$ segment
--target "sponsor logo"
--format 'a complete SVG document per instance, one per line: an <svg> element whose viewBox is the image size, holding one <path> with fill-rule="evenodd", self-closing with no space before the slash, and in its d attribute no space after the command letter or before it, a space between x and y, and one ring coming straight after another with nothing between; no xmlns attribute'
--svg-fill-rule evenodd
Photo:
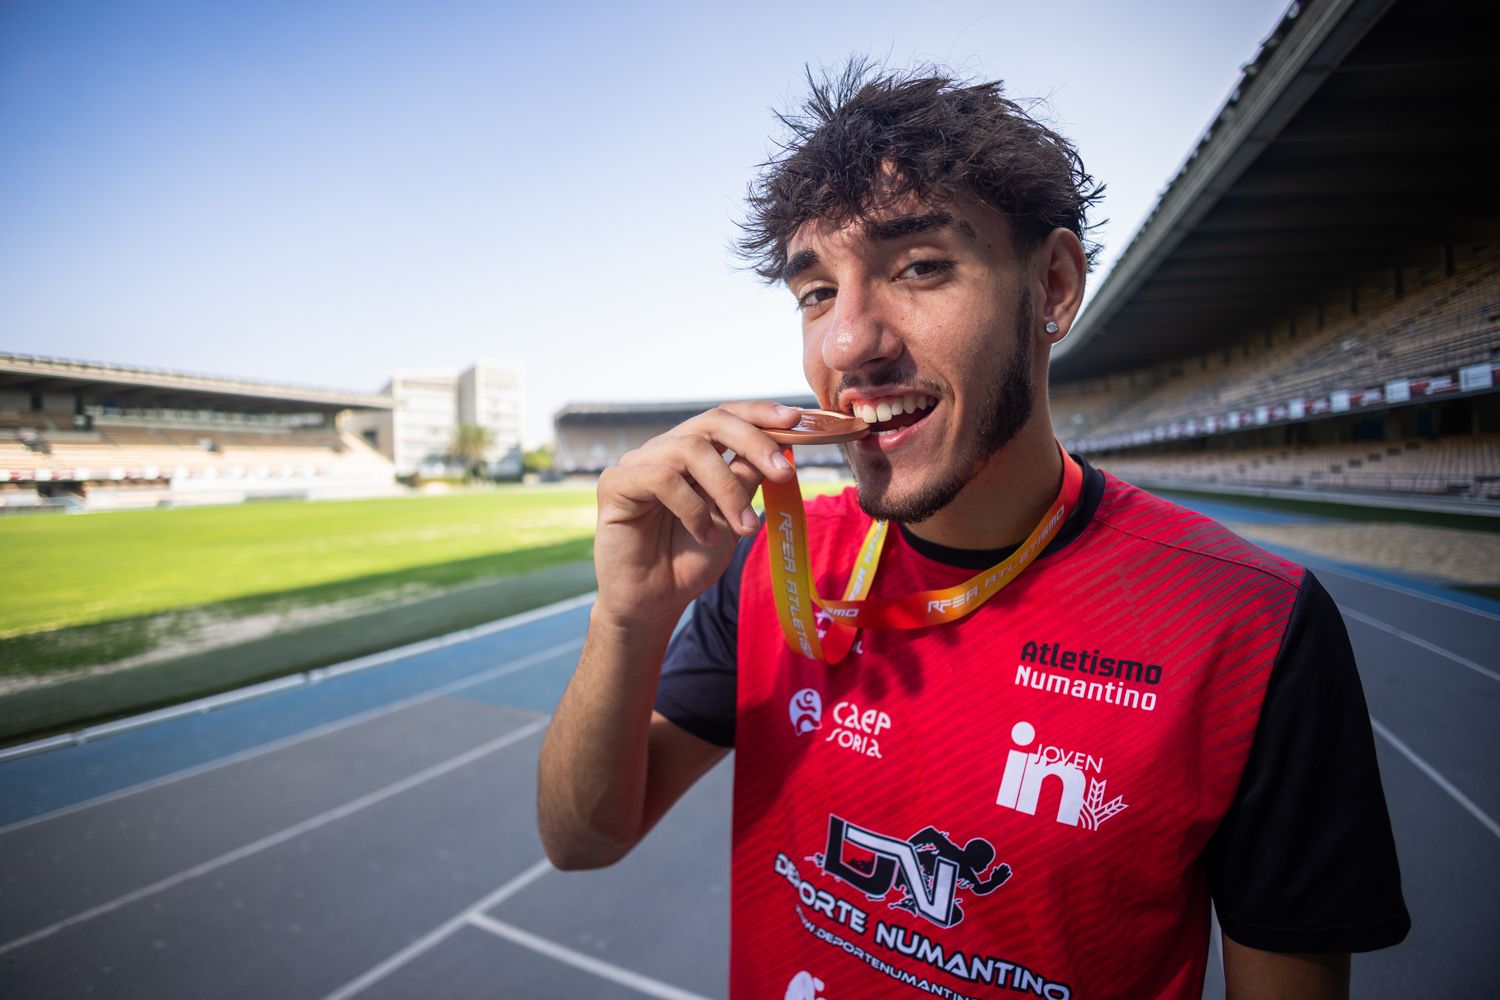
<svg viewBox="0 0 1500 1000"><path fill-rule="evenodd" d="M942 940L938 931L927 935L892 918L877 919L858 905L805 880L790 857L778 852L773 869L795 891L797 917L806 932L841 953L852 957L895 984L951 1000L973 1000L968 984L985 984L1048 1000L1071 1000L1072 988L1016 960L991 953L964 951ZM890 908L920 914L935 923L934 916L951 915L956 924L963 914L957 903L965 894L988 895L1011 877L1009 866L988 867L994 854L987 841L972 839L960 848L945 834L929 826L906 842L863 829L831 815L828 853L810 858L825 875L830 874L878 902L894 890L905 893L916 883L916 898L890 904ZM807 996L808 982L794 977L786 996ZM815 1000L822 984L809 974ZM792 994L793 985L805 992Z"/></svg>
<svg viewBox="0 0 1500 1000"><path fill-rule="evenodd" d="M1160 683L1163 671L1160 665L1118 656L1101 656L1098 649L1064 649L1060 643L1026 642L1021 649L1014 684L1065 696L1146 711L1154 711L1158 698L1156 692L1148 689Z"/></svg>
<svg viewBox="0 0 1500 1000"><path fill-rule="evenodd" d="M799 971L789 982L784 995L784 1000L825 1000L820 992L826 985L823 980L806 971Z"/></svg>
<svg viewBox="0 0 1500 1000"><path fill-rule="evenodd" d="M1036 739L1035 729L1030 723L1022 721L1015 724L1011 732L1013 742L1020 748L1009 751L996 800L997 805L1035 816L1042 790L1048 779L1055 779L1060 788L1056 821L1063 824L1097 831L1101 824L1128 808L1122 794L1106 801L1106 780L1100 777L1104 764L1103 758L1077 751L1069 751L1057 746L1039 746L1034 750L1026 750Z"/></svg>
<svg viewBox="0 0 1500 1000"><path fill-rule="evenodd" d="M821 727L821 722L823 709L821 695L815 689L807 688L795 692L789 703L789 716L794 732L798 735L805 735Z"/></svg>
<svg viewBox="0 0 1500 1000"><path fill-rule="evenodd" d="M996 849L986 840L974 837L961 846L931 825L904 841L863 828L830 813L825 852L811 859L826 873L865 894L870 900L883 900L894 891L900 894L888 906L921 916L941 927L951 927L964 919L960 890L974 896L987 896L1009 881L1013 872L1008 864L995 864Z"/></svg>
<svg viewBox="0 0 1500 1000"><path fill-rule="evenodd" d="M861 710L854 702L840 701L833 707L832 718L837 725L824 740L866 756L878 759L882 758L879 742L880 734L891 728L892 720L886 712L873 709Z"/></svg>

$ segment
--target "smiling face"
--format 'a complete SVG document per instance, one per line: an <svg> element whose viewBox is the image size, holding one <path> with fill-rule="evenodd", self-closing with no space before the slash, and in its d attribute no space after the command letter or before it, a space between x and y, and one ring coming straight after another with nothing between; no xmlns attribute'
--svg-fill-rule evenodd
<svg viewBox="0 0 1500 1000"><path fill-rule="evenodd" d="M845 446L858 483L860 504L871 516L913 523L928 519L952 502L1037 415L1037 379L1032 347L1035 322L1026 264L1016 252L1004 217L971 197L934 207L913 197L874 211L841 227L819 221L803 225L789 244L785 277L802 313L805 375L824 407L861 416L875 428L869 437Z"/></svg>

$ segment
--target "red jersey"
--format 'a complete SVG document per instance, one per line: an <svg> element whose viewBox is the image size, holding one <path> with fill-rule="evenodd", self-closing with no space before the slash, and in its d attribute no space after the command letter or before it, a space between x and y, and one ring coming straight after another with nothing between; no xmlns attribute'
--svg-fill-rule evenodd
<svg viewBox="0 0 1500 1000"><path fill-rule="evenodd" d="M1396 944L1410 929L1360 681L1338 609L1311 573L1250 546L1211 521L1103 475L1086 464L1083 503L1036 564L966 620L921 631L865 632L851 657L831 668L790 653L771 603L765 534L742 542L728 571L699 601L668 649L655 707L683 729L719 746L736 747L731 985L734 998L840 999L881 996L1199 997L1206 962L1210 892L1224 933L1249 947L1282 952L1359 952ZM875 583L878 596L953 585L1001 556L944 549L893 530ZM839 593L867 523L850 494L809 505L811 559L821 593Z"/></svg>
<svg viewBox="0 0 1500 1000"><path fill-rule="evenodd" d="M941 997L1200 997L1209 931L1209 890L1199 857L1231 803L1253 739L1262 700L1304 570L1253 547L1209 520L1112 480L1092 520L1072 543L1042 558L990 602L960 622L920 630L864 632L850 657L832 668L789 651L772 605L765 542L752 547L742 577L739 608L731 975L732 997L880 998L919 992ZM850 492L809 504L810 555L820 593L840 592L868 523ZM925 558L893 532L876 578L876 597L958 584L972 572Z"/></svg>

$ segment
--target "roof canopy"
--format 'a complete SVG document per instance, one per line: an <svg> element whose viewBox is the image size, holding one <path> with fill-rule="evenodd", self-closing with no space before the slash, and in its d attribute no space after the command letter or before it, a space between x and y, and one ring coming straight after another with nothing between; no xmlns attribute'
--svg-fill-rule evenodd
<svg viewBox="0 0 1500 1000"><path fill-rule="evenodd" d="M124 407L233 410L251 412L332 412L347 409L392 409L393 403L388 396L261 382L206 375L0 353L0 388L33 392L77 394L86 404L112 404Z"/></svg>
<svg viewBox="0 0 1500 1000"><path fill-rule="evenodd" d="M1053 352L1053 372L1061 380L1092 377L1226 346L1371 270L1445 263L1445 247L1500 238L1500 218L1488 181L1500 156L1500 131L1494 124L1500 89L1495 57L1500 21L1494 6L1456 0L1313 0L1293 6L1245 70L1241 82L1091 301L1068 339Z"/></svg>

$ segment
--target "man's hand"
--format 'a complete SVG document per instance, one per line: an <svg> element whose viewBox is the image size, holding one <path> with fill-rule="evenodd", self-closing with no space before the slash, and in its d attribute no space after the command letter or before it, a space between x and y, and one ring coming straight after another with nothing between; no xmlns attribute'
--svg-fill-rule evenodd
<svg viewBox="0 0 1500 1000"><path fill-rule="evenodd" d="M783 482L793 474L778 445L759 428L795 426L800 416L796 409L768 402L729 403L694 417L629 454L599 477L595 559L599 590L596 612L618 622L676 621L688 603L714 583L727 567L737 537L753 535L759 524L749 501L764 478ZM731 450L735 457L728 463L723 456Z"/></svg>
<svg viewBox="0 0 1500 1000"><path fill-rule="evenodd" d="M622 858L697 779L727 752L690 734L651 710L661 665L672 630L688 603L715 582L728 566L736 536L750 536L759 528L749 500L765 477L785 481L793 472L762 427L791 427L800 419L798 410L771 403L731 403L691 419L633 452L599 478L595 559L599 588L580 662L558 705L542 747L539 771L538 822L545 848L555 865L564 868L599 867Z"/></svg>

